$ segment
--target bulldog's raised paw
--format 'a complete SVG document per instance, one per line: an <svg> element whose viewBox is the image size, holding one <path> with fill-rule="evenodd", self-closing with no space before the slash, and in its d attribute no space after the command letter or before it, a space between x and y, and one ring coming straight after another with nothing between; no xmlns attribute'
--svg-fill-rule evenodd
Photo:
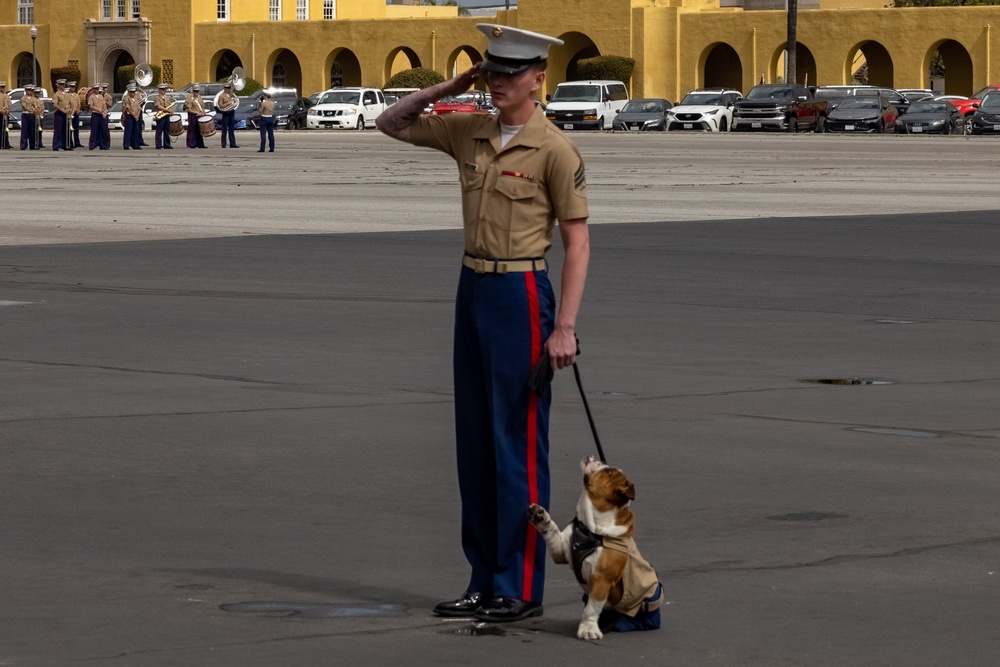
<svg viewBox="0 0 1000 667"><path fill-rule="evenodd" d="M550 518L547 512L544 508L537 504L531 504L528 509L528 517L530 522L536 526L544 523Z"/></svg>

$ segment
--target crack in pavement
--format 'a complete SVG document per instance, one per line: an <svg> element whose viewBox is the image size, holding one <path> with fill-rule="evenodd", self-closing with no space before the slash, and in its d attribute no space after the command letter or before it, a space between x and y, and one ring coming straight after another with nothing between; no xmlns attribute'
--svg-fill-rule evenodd
<svg viewBox="0 0 1000 667"><path fill-rule="evenodd" d="M1000 544L1000 536L991 536L962 541L905 548L890 552L874 554L843 554L812 561L770 565L744 566L734 565L742 561L721 561L700 566L670 570L660 572L667 577L678 577L719 572L758 572L781 571L838 565L846 563L870 560L879 560L918 555L933 551L954 548Z"/></svg>

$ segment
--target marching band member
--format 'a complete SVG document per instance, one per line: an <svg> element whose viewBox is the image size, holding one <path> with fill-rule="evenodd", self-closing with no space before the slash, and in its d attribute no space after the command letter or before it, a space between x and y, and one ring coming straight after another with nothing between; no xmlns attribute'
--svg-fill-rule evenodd
<svg viewBox="0 0 1000 667"><path fill-rule="evenodd" d="M58 79L56 82L57 89L53 97L53 104L55 108L52 144L52 151L58 151L66 148L67 128L69 113L71 109L71 104L65 89L66 85L66 79Z"/></svg>
<svg viewBox="0 0 1000 667"><path fill-rule="evenodd" d="M68 150L82 147L79 134L80 126L80 117L81 103L76 89L77 85L76 81L71 81L66 85L69 89L68 94L71 105L71 109L70 124L71 134L66 137L66 145Z"/></svg>
<svg viewBox="0 0 1000 667"><path fill-rule="evenodd" d="M107 113L110 113L110 111L114 105L113 96L108 92L109 86L107 83L101 83L101 93L106 103ZM111 142L110 133L110 126L108 117L106 114L103 129L103 136L101 146L110 149Z"/></svg>
<svg viewBox="0 0 1000 667"><path fill-rule="evenodd" d="M269 139L269 151L274 153L274 113L275 105L269 92L264 91L260 109L261 124L260 125L260 147L258 152L264 152L265 144L265 139Z"/></svg>
<svg viewBox="0 0 1000 667"><path fill-rule="evenodd" d="M34 105L36 120L36 149L44 149L43 138L43 120L45 108L42 96L42 91L40 87L35 86L33 92L35 100Z"/></svg>
<svg viewBox="0 0 1000 667"><path fill-rule="evenodd" d="M238 148L235 137L235 114L238 103L238 98L232 91L232 84L227 82L220 97L218 107L221 112L222 120L221 144L223 149L227 147L227 136L230 148Z"/></svg>
<svg viewBox="0 0 1000 667"><path fill-rule="evenodd" d="M0 128L0 149L6 150L11 148L9 138L9 117L12 104L11 99L6 90L6 82L0 82L0 115L2 122L2 128Z"/></svg>
<svg viewBox="0 0 1000 667"><path fill-rule="evenodd" d="M82 148L83 146L79 139L80 121L79 115L82 110L89 110L89 104L87 98L88 92L94 87L80 86L78 94L77 112L77 119L75 133L75 142L77 148Z"/></svg>
<svg viewBox="0 0 1000 667"><path fill-rule="evenodd" d="M26 85L24 94L21 99L21 127L20 150L36 150L37 131L35 125L35 112L33 90L33 86Z"/></svg>
<svg viewBox="0 0 1000 667"><path fill-rule="evenodd" d="M141 128L139 122L142 111L142 106L140 103L140 99L136 94L136 86L130 83L127 88L127 92L122 101L122 117L124 130L123 145L124 150L131 148L135 150L141 150Z"/></svg>
<svg viewBox="0 0 1000 667"><path fill-rule="evenodd" d="M167 92L168 84L160 84L158 87L158 94L154 102L157 114L155 133L155 149L172 149L169 130L171 109L174 103L171 96Z"/></svg>
<svg viewBox="0 0 1000 667"><path fill-rule="evenodd" d="M88 106L91 111L91 130L89 142L89 150L97 148L104 150L110 150L110 136L108 130L108 113L110 109L107 98L100 90L96 84L89 96Z"/></svg>
<svg viewBox="0 0 1000 667"><path fill-rule="evenodd" d="M205 110L203 101L200 95L200 86L194 85L190 93L184 101L184 108L188 115L187 148L206 148L199 126L199 117L205 115Z"/></svg>

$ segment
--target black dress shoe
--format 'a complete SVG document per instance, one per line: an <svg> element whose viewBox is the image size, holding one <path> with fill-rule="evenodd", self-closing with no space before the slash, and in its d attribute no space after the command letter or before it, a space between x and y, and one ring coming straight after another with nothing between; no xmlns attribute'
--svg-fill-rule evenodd
<svg viewBox="0 0 1000 667"><path fill-rule="evenodd" d="M473 592L467 592L460 598L455 600L445 601L436 605L434 609L434 613L439 616L454 617L473 617L483 602L484 597L481 593Z"/></svg>
<svg viewBox="0 0 1000 667"><path fill-rule="evenodd" d="M482 604L474 615L475 620L483 622L513 622L536 616L541 616L543 612L542 604L519 600L510 597L500 596L492 599Z"/></svg>

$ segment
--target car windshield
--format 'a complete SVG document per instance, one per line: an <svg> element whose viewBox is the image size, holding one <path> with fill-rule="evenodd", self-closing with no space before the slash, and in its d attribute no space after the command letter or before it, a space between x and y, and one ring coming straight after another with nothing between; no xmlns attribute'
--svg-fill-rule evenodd
<svg viewBox="0 0 1000 667"><path fill-rule="evenodd" d="M972 99L983 99L987 95L992 93L996 93L1000 92L1000 88L994 85L995 86L988 86L976 92L972 97Z"/></svg>
<svg viewBox="0 0 1000 667"><path fill-rule="evenodd" d="M844 98L846 95L845 91L834 89L817 89L814 96L818 99L832 100Z"/></svg>
<svg viewBox="0 0 1000 667"><path fill-rule="evenodd" d="M758 87L751 90L747 96L747 100L753 100L757 101L764 100L782 100L795 99L797 90L791 87Z"/></svg>
<svg viewBox="0 0 1000 667"><path fill-rule="evenodd" d="M562 85L557 87L552 97L551 102L601 102L601 97L600 86L591 85Z"/></svg>
<svg viewBox="0 0 1000 667"><path fill-rule="evenodd" d="M877 98L848 98L839 104L838 109L879 109L879 102Z"/></svg>
<svg viewBox="0 0 1000 667"><path fill-rule="evenodd" d="M980 108L984 108L995 109L1000 108L1000 91L995 91L982 98Z"/></svg>
<svg viewBox="0 0 1000 667"><path fill-rule="evenodd" d="M296 104L296 100L292 99L280 99L275 101L275 111L289 111L293 109Z"/></svg>
<svg viewBox="0 0 1000 667"><path fill-rule="evenodd" d="M250 98L241 98L237 110L239 112L248 112L254 109L257 104L257 100Z"/></svg>
<svg viewBox="0 0 1000 667"><path fill-rule="evenodd" d="M122 103L119 101L114 104L110 110L111 113L117 112L121 112L122 108Z"/></svg>
<svg viewBox="0 0 1000 667"><path fill-rule="evenodd" d="M723 105L722 95L717 93L690 93L682 99L680 105Z"/></svg>
<svg viewBox="0 0 1000 667"><path fill-rule="evenodd" d="M331 91L323 94L319 100L318 104L359 104L361 94L357 91Z"/></svg>
<svg viewBox="0 0 1000 667"><path fill-rule="evenodd" d="M664 111L663 104L656 100L634 100L627 103L621 112L624 113L661 113Z"/></svg>
<svg viewBox="0 0 1000 667"><path fill-rule="evenodd" d="M455 96L448 96L437 101L444 103L461 104L471 104L475 102L475 94L471 93L467 93Z"/></svg>
<svg viewBox="0 0 1000 667"><path fill-rule="evenodd" d="M922 113L945 113L949 112L949 107L954 108L954 106L947 102L918 102L911 105L908 110L907 114Z"/></svg>

